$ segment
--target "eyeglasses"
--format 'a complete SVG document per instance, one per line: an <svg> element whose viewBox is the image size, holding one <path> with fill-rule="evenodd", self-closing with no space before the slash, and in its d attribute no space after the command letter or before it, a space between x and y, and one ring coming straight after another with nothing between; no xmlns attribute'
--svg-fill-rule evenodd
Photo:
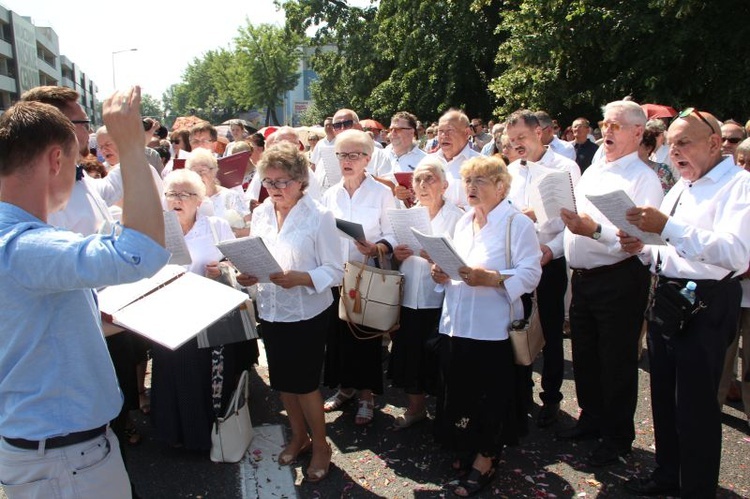
<svg viewBox="0 0 750 499"><path fill-rule="evenodd" d="M352 128L354 124L354 120L349 119L351 120L346 120L341 122L333 123L332 125L335 130L348 129Z"/></svg>
<svg viewBox="0 0 750 499"><path fill-rule="evenodd" d="M86 119L84 120L72 120L70 121L74 124L87 125L87 126L90 125L91 121L91 120Z"/></svg>
<svg viewBox="0 0 750 499"><path fill-rule="evenodd" d="M737 144L743 140L742 138L732 137L722 137L722 142L728 142L731 144Z"/></svg>
<svg viewBox="0 0 750 499"><path fill-rule="evenodd" d="M207 168L195 169L191 168L192 171L202 177L205 176L209 175L214 169L215 168Z"/></svg>
<svg viewBox="0 0 750 499"><path fill-rule="evenodd" d="M273 180L266 178L261 181L262 186L268 189L272 188L275 189L284 189L292 183L296 181L292 179L288 180Z"/></svg>
<svg viewBox="0 0 750 499"><path fill-rule="evenodd" d="M486 186L490 184L490 181L484 177L479 176L477 177L464 177L463 180L464 185L468 186L473 185L480 187Z"/></svg>
<svg viewBox="0 0 750 499"><path fill-rule="evenodd" d="M169 191L164 193L165 198L170 199L178 199L181 201L185 201L189 199L194 196L198 195L194 193Z"/></svg>
<svg viewBox="0 0 750 499"><path fill-rule="evenodd" d="M307 141L312 142L316 142L320 139L317 137L311 137L307 139L309 140Z"/></svg>
<svg viewBox="0 0 750 499"><path fill-rule="evenodd" d="M604 121L600 121L598 124L602 132L606 132L609 128L614 132L619 132L623 128L630 125L627 125L615 122Z"/></svg>
<svg viewBox="0 0 750 499"><path fill-rule="evenodd" d="M413 184L415 185L419 185L420 183L424 183L430 185L434 184L438 179L433 175L431 174L427 174L423 175L413 176Z"/></svg>
<svg viewBox="0 0 750 499"><path fill-rule="evenodd" d="M172 144L181 144L181 140L179 139L174 139L170 141Z"/></svg>
<svg viewBox="0 0 750 499"><path fill-rule="evenodd" d="M358 160L361 157L366 157L368 153L362 152L351 152L347 153L343 152L336 152L335 154L337 158L341 161L345 160L354 161Z"/></svg>
<svg viewBox="0 0 750 499"><path fill-rule="evenodd" d="M679 114L673 118L672 122L677 119L680 118L684 119L692 114L694 114L710 128L712 133L717 133L713 126L699 111L692 107L689 107L677 113Z"/></svg>
<svg viewBox="0 0 750 499"><path fill-rule="evenodd" d="M195 139L191 139L190 142L191 145L206 145L215 142L214 140L210 139L199 139L201 140Z"/></svg>
<svg viewBox="0 0 750 499"><path fill-rule="evenodd" d="M410 127L397 127L393 126L388 129L389 132L399 131L410 130L414 130L414 128Z"/></svg>

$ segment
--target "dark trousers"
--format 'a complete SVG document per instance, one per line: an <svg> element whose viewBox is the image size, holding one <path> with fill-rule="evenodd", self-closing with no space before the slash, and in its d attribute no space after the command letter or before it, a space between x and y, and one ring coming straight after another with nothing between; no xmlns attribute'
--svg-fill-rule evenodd
<svg viewBox="0 0 750 499"><path fill-rule="evenodd" d="M543 272L536 293L539 316L545 340L545 345L543 349L542 390L540 397L543 403L548 404L559 403L563 398L560 391L562 384L564 372L563 327L565 312L565 296L568 280L565 257L561 257L550 261L542 268Z"/></svg>
<svg viewBox="0 0 750 499"><path fill-rule="evenodd" d="M605 441L619 448L629 448L635 437L635 432L633 419L637 403L638 387L638 345L650 284L650 272L637 258L633 257L615 266L586 271L574 271L572 278L572 300L569 314L571 327L574 374L579 405L582 410L579 423L600 431Z"/></svg>
<svg viewBox="0 0 750 499"><path fill-rule="evenodd" d="M654 422L657 467L652 478L660 484L680 487L681 497L716 497L721 457L721 410L716 401L726 351L736 332L740 313L741 287L736 280L720 286L710 300L708 308L695 315L682 334L668 339L650 331L648 336L652 406Z"/></svg>

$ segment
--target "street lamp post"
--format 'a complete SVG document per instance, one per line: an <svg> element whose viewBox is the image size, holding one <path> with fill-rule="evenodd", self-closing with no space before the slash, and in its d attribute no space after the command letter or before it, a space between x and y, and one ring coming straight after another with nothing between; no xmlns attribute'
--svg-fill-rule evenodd
<svg viewBox="0 0 750 499"><path fill-rule="evenodd" d="M111 52L112 62L112 68L113 86L113 90L117 90L115 71L115 55L118 54L126 52L133 52L139 50L136 48L133 48L129 49L125 49Z"/></svg>

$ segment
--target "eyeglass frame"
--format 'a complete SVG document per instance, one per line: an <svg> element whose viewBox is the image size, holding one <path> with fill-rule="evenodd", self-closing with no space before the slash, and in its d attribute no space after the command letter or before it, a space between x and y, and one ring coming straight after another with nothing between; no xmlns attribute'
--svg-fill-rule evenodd
<svg viewBox="0 0 750 499"><path fill-rule="evenodd" d="M335 152L336 157L341 161L347 160L352 161L356 161L363 157L369 157L369 154L365 152L351 152L347 153L343 152ZM354 157L351 156L354 155Z"/></svg>
<svg viewBox="0 0 750 499"><path fill-rule="evenodd" d="M286 189L290 184L297 181L296 179L280 180L272 180L268 178L261 179L261 185L267 189L271 189L271 188L275 189L280 190Z"/></svg>
<svg viewBox="0 0 750 499"><path fill-rule="evenodd" d="M711 129L712 134L718 134L711 123L696 109L692 107L688 107L679 112L671 121L670 124L677 119L684 119L693 114L695 114L702 121Z"/></svg>
<svg viewBox="0 0 750 499"><path fill-rule="evenodd" d="M197 193L183 192L167 191L169 192L164 192L164 197L168 199L178 199L181 201L185 201L193 197L198 195Z"/></svg>
<svg viewBox="0 0 750 499"><path fill-rule="evenodd" d="M334 130L338 130L343 129L345 130L353 128L355 122L353 119L349 119L340 122L332 123Z"/></svg>

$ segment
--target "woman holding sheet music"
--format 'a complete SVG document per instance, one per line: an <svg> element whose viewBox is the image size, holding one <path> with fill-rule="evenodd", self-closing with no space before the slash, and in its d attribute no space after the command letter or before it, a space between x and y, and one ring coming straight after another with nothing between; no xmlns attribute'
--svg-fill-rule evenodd
<svg viewBox="0 0 750 499"><path fill-rule="evenodd" d="M396 240L386 213L388 209L396 208L396 202L391 190L366 173L366 168L374 150L373 140L364 132L352 129L336 135L335 152L340 164L342 179L324 193L323 202L337 218L361 224L364 230L366 242L358 242L348 239L340 239L345 261L365 261L372 266L377 258L381 263L392 251ZM339 387L338 391L324 403L324 408L327 412L339 409L343 404L351 400L359 389L359 404L354 424L366 425L371 423L374 415L373 393L383 393L383 380L381 336L363 340L355 338L344 321L335 318L336 326L332 328L327 341L324 384L332 388ZM336 296L339 290L333 289Z"/></svg>
<svg viewBox="0 0 750 499"><path fill-rule="evenodd" d="M541 252L532 221L524 216L505 199L510 183L510 176L501 158L482 156L466 161L460 171L470 209L456 224L453 240L457 252L466 263L452 279L437 266L433 266L433 279L446 289L439 330L441 334L440 356L443 385L437 400L436 436L444 447L466 455L452 463L455 471L466 473L453 492L460 496L472 495L491 482L499 456L505 444L513 442L517 437L515 365L508 332L511 322L523 317L522 295L535 289L541 276ZM506 262L506 247L510 257L510 266ZM507 235L511 246L507 248Z"/></svg>
<svg viewBox="0 0 750 499"><path fill-rule="evenodd" d="M200 176L205 186L206 196L212 202L214 215L226 219L237 237L247 236L250 230L245 226L251 220L249 204L245 202L241 189L228 189L220 185L217 179L218 167L218 161L210 151L200 148L194 150L186 162L186 168L195 172Z"/></svg>
<svg viewBox="0 0 750 499"><path fill-rule="evenodd" d="M199 348L195 338L173 351L154 342L152 350L153 359L151 401L152 421L159 437L172 446L193 450L209 450L211 446L211 432L212 424L220 408L218 399L222 398L221 405L225 405L229 398L239 373L250 365L250 348L257 348L254 343L243 342L216 348ZM180 169L169 174L165 179L164 187L167 209L176 211L192 261L187 271L215 279L221 275L220 261L223 256L216 247L217 242L235 238L232 230L224 219L211 216L200 216L197 211L205 195L205 187L200 177L190 170ZM223 371L223 388L219 376Z"/></svg>
<svg viewBox="0 0 750 499"><path fill-rule="evenodd" d="M290 441L278 458L279 465L293 464L300 455L312 451L312 457L305 475L306 480L316 482L326 477L330 466L331 450L326 438L323 402L319 389L319 383L325 352L326 335L330 324L330 307L333 302L331 287L338 285L343 277L342 256L333 214L306 194L309 180L307 157L292 144L281 143L267 149L258 167L258 173L270 196L253 211L251 235L260 238L284 271L270 274L270 282L259 282L255 276L240 274L237 281L246 286L258 284L257 302L268 362L271 387L281 393L281 399L288 416L292 432Z"/></svg>
<svg viewBox="0 0 750 499"><path fill-rule="evenodd" d="M444 295L442 291L435 291L435 284L430 275L431 263L419 255L419 251L403 243L394 247L394 259L400 263L400 270L404 275L404 291L399 330L394 334L388 372L394 386L403 388L408 397L409 403L405 413L396 418L395 427L405 428L426 418L425 391L435 392L437 376L436 365L430 364L426 343L428 339L436 334ZM412 186L418 204L411 210L424 210L434 235L452 234L457 221L465 212L445 199L443 195L448 186L442 162L437 157L427 157L418 164L413 173Z"/></svg>

